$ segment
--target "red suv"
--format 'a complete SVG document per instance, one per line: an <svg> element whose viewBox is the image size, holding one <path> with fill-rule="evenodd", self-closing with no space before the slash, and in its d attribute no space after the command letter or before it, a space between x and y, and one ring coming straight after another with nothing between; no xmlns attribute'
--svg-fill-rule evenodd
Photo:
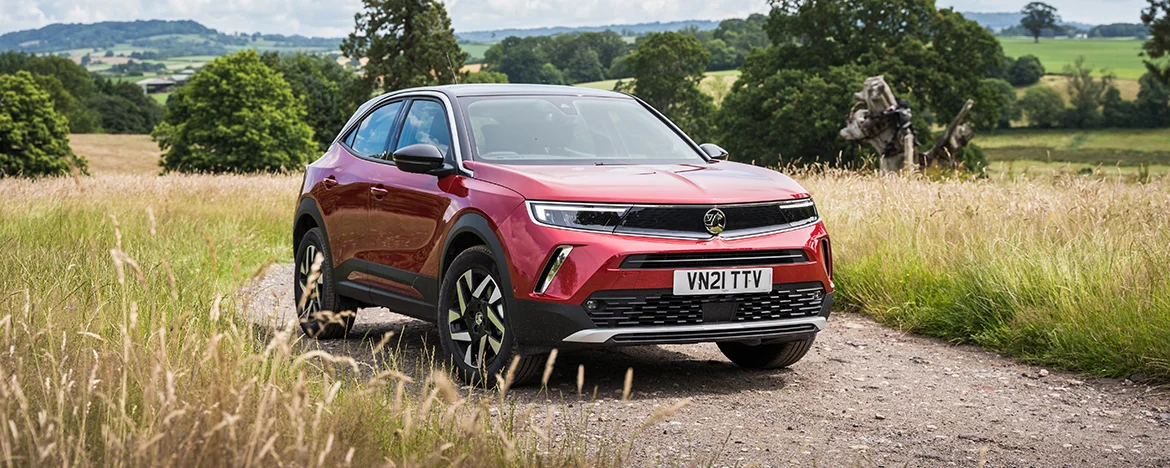
<svg viewBox="0 0 1170 468"><path fill-rule="evenodd" d="M808 192L788 177L772 170L726 161L727 153L713 144L698 145L649 105L630 95L572 87L524 85L459 85L405 90L377 97L360 107L325 154L307 167L292 233L297 266L295 288L304 332L319 338L345 336L353 320L356 309L373 305L438 324L441 347L465 380L475 382L503 371L519 356L517 381L536 375L550 349L649 344L714 342L733 363L752 368L782 368L802 358L826 323L832 302L832 264L829 237Z"/></svg>

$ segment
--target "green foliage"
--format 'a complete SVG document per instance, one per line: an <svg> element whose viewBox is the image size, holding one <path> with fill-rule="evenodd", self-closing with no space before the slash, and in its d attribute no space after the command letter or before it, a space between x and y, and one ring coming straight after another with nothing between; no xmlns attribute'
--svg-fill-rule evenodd
<svg viewBox="0 0 1170 468"><path fill-rule="evenodd" d="M358 107L369 99L372 90L352 72L325 56L297 53L280 56L272 52L268 52L261 58L265 63L280 73L289 84L295 97L304 104L307 112L305 121L313 130L318 149L325 152L331 144L334 138Z"/></svg>
<svg viewBox="0 0 1170 468"><path fill-rule="evenodd" d="M127 22L103 22L91 24L52 24L39 29L13 32L0 36L0 50L22 50L30 52L41 52L85 48L109 48L117 43L164 34L215 34L214 30L205 27L194 21L172 21L151 20Z"/></svg>
<svg viewBox="0 0 1170 468"><path fill-rule="evenodd" d="M1033 55L1025 55L1014 61L1006 72L1006 79L1014 86L1029 86L1038 83L1045 73L1045 69L1038 58Z"/></svg>
<svg viewBox="0 0 1170 468"><path fill-rule="evenodd" d="M1158 79L1156 75L1147 72L1139 81L1141 87L1135 104L1137 120L1136 126L1152 128L1161 128L1170 127L1170 86Z"/></svg>
<svg viewBox="0 0 1170 468"><path fill-rule="evenodd" d="M725 131L720 141L738 160L769 160L777 151L796 161L835 160L838 153L851 146L842 141L832 141L852 103L851 95L861 88L857 76L883 74L901 98L912 100L916 117L930 117L931 121L915 122L920 140L928 139L930 123L947 124L970 98L977 102L969 121L978 129L993 129L999 121L1003 95L981 80L1004 61L999 43L987 30L949 9L936 10L932 1L912 0L852 0L836 2L777 0L764 28L774 45L747 58L742 75L724 101L720 127ZM769 128L759 125L726 125L743 119L735 114L754 114L759 122L785 123L781 128ZM780 80L789 80L836 89L836 95L795 87ZM861 151L845 151L843 163L858 159ZM848 82L830 81L847 78ZM794 113L799 108L805 115Z"/></svg>
<svg viewBox="0 0 1170 468"><path fill-rule="evenodd" d="M1144 62L1149 72L1161 82L1170 84L1170 60L1165 60L1170 54L1170 0L1148 0L1148 5L1142 12L1141 18L1143 25L1149 29L1149 39L1144 43L1143 48L1144 55L1149 58Z"/></svg>
<svg viewBox="0 0 1170 468"><path fill-rule="evenodd" d="M1071 108L1067 110L1061 120L1063 125L1070 128L1095 128L1103 126L1104 122L1101 110L1106 91L1110 88L1114 76L1107 74L1098 79L1093 77L1094 69L1090 66L1085 65L1083 57L1078 57L1073 64L1064 67L1064 73L1068 80L1068 87L1067 91Z"/></svg>
<svg viewBox="0 0 1170 468"><path fill-rule="evenodd" d="M1037 86L1028 89L1019 100L1018 105L1023 114L1033 126L1041 128L1051 128L1059 125L1061 117L1065 110L1065 101L1059 92L1049 87Z"/></svg>
<svg viewBox="0 0 1170 468"><path fill-rule="evenodd" d="M1011 122L1021 118L1021 111L1017 104L1016 89L1009 83L1001 79L992 78L984 80L984 86L988 88L993 89L1000 94L1001 100L1001 106L997 126L998 129L1011 128Z"/></svg>
<svg viewBox="0 0 1170 468"><path fill-rule="evenodd" d="M49 94L38 88L33 75L25 71L20 71L13 75L0 74L0 176L24 176L28 177L62 175L68 172L70 164L84 172L87 166L86 160L74 154L68 144L68 121L54 110Z"/></svg>
<svg viewBox="0 0 1170 468"><path fill-rule="evenodd" d="M1127 23L1114 23L1112 24L1095 26L1090 30L1088 34L1090 38L1096 38L1100 37L1107 38L1128 38L1133 37L1145 40L1148 36L1148 30L1143 24Z"/></svg>
<svg viewBox="0 0 1170 468"><path fill-rule="evenodd" d="M162 120L166 110L154 99L146 95L140 87L128 82L114 82L100 77L96 82L100 94L87 101L86 106L100 114L101 125L105 132L119 134L149 134Z"/></svg>
<svg viewBox="0 0 1170 468"><path fill-rule="evenodd" d="M341 43L341 50L347 57L366 57L370 60L364 67L365 78L372 85L379 81L382 89L388 92L407 88L455 83L454 73L462 68L468 56L458 45L444 5L436 0L403 1L399 0L363 0L364 10L355 16L355 30Z"/></svg>
<svg viewBox="0 0 1170 468"><path fill-rule="evenodd" d="M1039 42L1038 40L1042 32L1046 29L1057 29L1060 18L1056 13L1056 8L1041 2L1031 2L1024 7L1021 11L1025 16L1021 20L1021 26L1032 34L1035 42Z"/></svg>
<svg viewBox="0 0 1170 468"><path fill-rule="evenodd" d="M479 72L469 73L465 78L461 80L461 83L470 84L501 83L509 83L507 74L490 71L481 71Z"/></svg>
<svg viewBox="0 0 1170 468"><path fill-rule="evenodd" d="M614 77L610 73L614 68L614 64L624 56L629 47L619 34L609 31L599 33L589 32L573 35L515 37L511 36L492 46L485 53L486 70L507 74L510 83L567 84L596 81Z"/></svg>
<svg viewBox="0 0 1170 468"><path fill-rule="evenodd" d="M157 126L152 134L164 152L160 165L167 171L229 173L244 173L292 170L306 162L307 156L315 150L312 128L304 122L305 110L281 75L262 63L258 54L249 50L215 59L194 75L188 84L178 89L170 98L164 122Z"/></svg>
<svg viewBox="0 0 1170 468"><path fill-rule="evenodd" d="M716 29L708 31L701 31L698 27L692 26L681 31L687 34L694 36L711 55L708 71L729 70L739 68L754 48L764 48L770 43L763 27L769 17L761 14L753 14L745 19L730 19L720 22Z"/></svg>
<svg viewBox="0 0 1170 468"><path fill-rule="evenodd" d="M49 94L57 113L67 118L72 133L95 133L101 131L100 117L96 112L81 105L96 94L96 89L90 74L71 60L55 56L36 56L18 52L9 51L0 54L0 74L13 74L21 70L30 72L37 82L38 87Z"/></svg>
<svg viewBox="0 0 1170 468"><path fill-rule="evenodd" d="M635 80L633 93L661 112L695 140L703 141L710 137L712 132L712 121L716 110L711 97L700 90L699 84L703 79L710 55L695 38L683 33L665 32L651 34L645 37L626 61L626 65L631 71Z"/></svg>
<svg viewBox="0 0 1170 468"><path fill-rule="evenodd" d="M732 159L764 166L774 166L781 163L809 161L819 154L823 162L842 153L846 160L858 159L861 154L856 145L841 139L838 133L842 120L842 109L847 110L853 104L852 93L861 88L865 74L853 66L834 67L821 73L792 69L774 70L749 57L742 76L724 100L719 115L718 126L723 132L721 143L730 152Z"/></svg>
<svg viewBox="0 0 1170 468"><path fill-rule="evenodd" d="M1133 102L1124 100L1121 95L1120 90L1113 86L1109 86L1103 98L1102 111L1103 121L1103 125L1107 127L1118 127L1122 128L1138 126L1139 120L1137 113L1137 105Z"/></svg>

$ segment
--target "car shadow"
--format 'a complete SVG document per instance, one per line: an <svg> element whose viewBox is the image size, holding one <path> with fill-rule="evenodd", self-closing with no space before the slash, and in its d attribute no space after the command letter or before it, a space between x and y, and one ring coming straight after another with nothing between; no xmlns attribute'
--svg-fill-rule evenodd
<svg viewBox="0 0 1170 468"><path fill-rule="evenodd" d="M611 347L558 353L546 390L539 381L512 389L513 394L521 398L544 399L560 395L568 400L577 398L577 379L579 367L584 366L583 399L621 398L627 371L633 369L632 391L635 397L642 395L671 398L740 393L746 390L778 390L788 384L796 375L790 370L755 370L740 368L722 357L712 343L681 346L655 346ZM302 337L302 344L311 349L319 349L338 356L347 356L371 369L380 369L389 366L418 379L445 365L437 358L438 332L434 324L390 313L384 309L364 309L359 312L357 321L345 339L315 341ZM375 348L387 333L392 334L376 353Z"/></svg>

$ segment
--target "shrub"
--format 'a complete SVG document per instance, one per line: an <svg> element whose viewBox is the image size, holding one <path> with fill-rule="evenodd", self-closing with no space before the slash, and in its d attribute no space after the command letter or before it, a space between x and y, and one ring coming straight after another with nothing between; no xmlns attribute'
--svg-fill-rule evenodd
<svg viewBox="0 0 1170 468"><path fill-rule="evenodd" d="M1063 98L1059 92L1051 88L1043 86L1037 86L1028 89L1018 103L1019 108L1032 126L1043 128L1051 128L1059 125L1060 120L1065 108L1065 104Z"/></svg>
<svg viewBox="0 0 1170 468"><path fill-rule="evenodd" d="M49 94L39 88L31 74L21 70L14 75L0 75L0 177L19 175L29 177L48 175L60 175L68 172L70 163L83 172L88 164L85 159L74 154L69 146L68 136L69 128L66 118L55 111Z"/></svg>
<svg viewBox="0 0 1170 468"><path fill-rule="evenodd" d="M1011 66L1007 69L1007 80L1014 86L1029 86L1038 83L1045 72L1045 70L1039 59L1032 55L1024 55L1013 62Z"/></svg>
<svg viewBox="0 0 1170 468"><path fill-rule="evenodd" d="M195 74L188 84L177 91L170 98L165 119L151 134L164 152L161 164L165 171L237 173L284 171L300 166L316 148L312 138L313 130L303 121L306 114L301 101L295 98L289 85L280 74L263 64L255 51L248 50L217 58Z"/></svg>

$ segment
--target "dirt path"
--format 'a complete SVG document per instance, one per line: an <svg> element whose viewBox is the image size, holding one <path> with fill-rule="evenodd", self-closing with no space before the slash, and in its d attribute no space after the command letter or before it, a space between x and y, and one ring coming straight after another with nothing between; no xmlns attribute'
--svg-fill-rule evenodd
<svg viewBox="0 0 1170 468"><path fill-rule="evenodd" d="M648 465L716 459L718 465L920 466L952 465L973 466L982 458L991 466L1170 466L1170 396L1167 391L1119 380L1094 379L1032 367L968 346L955 346L939 340L903 334L856 315L835 315L807 357L788 371L746 371L725 360L713 344L636 347L561 354L549 385L552 395L562 391L567 401L576 401L576 370L582 363L586 370L586 389L598 388L598 400L590 411L597 420L631 431L657 408L690 397L693 403L667 421L655 424L643 433L633 453ZM368 340L377 340L384 332L393 331L407 351L438 341L435 326L378 309L362 309L349 339L321 342L323 350L370 360ZM275 265L252 295L252 311L258 321L279 309L286 321L292 314L292 265ZM522 403L550 404L558 411L563 405L530 388L516 391ZM619 402L626 369L634 368L634 397L630 403ZM422 362L420 357L407 355L401 362Z"/></svg>

